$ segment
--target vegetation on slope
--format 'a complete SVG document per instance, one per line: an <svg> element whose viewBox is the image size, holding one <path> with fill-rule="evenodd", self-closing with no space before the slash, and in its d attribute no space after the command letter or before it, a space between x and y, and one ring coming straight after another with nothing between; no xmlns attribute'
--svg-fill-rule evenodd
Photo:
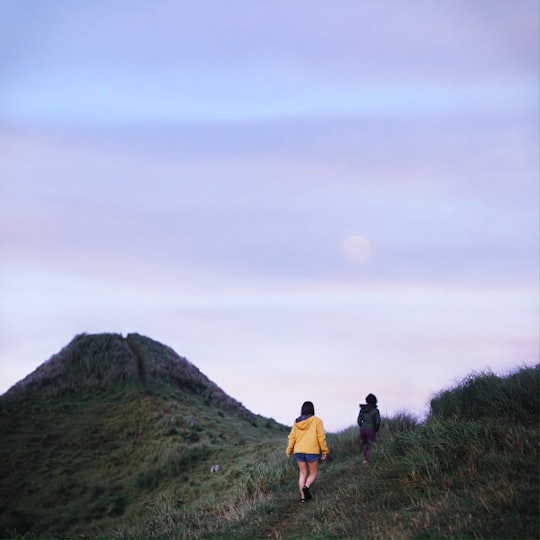
<svg viewBox="0 0 540 540"><path fill-rule="evenodd" d="M5 397L38 393L42 396L62 396L73 393L111 388L120 383L132 383L150 390L157 384L166 384L174 386L178 390L184 390L204 398L205 402L244 417L254 419L254 415L210 380L195 366L186 359L181 357L170 348L146 337L133 333L124 338L118 334L78 335L67 346L7 392Z"/></svg>
<svg viewBox="0 0 540 540"><path fill-rule="evenodd" d="M538 366L522 369L505 378L488 373L473 374L454 389L441 392L432 400L430 417L422 424L406 413L385 419L369 465L361 465L357 428L353 427L328 437L333 458L321 464L320 475L314 488L315 500L305 505L297 504L296 468L279 455L283 448L267 453L255 470L244 473L243 482L234 489L218 491L219 495L205 496L189 509L175 506L173 500L165 499L156 502L144 522L118 530L120 537L209 538L388 539L455 538L538 538L538 384L539 370Z"/></svg>
<svg viewBox="0 0 540 540"><path fill-rule="evenodd" d="M384 420L369 465L362 465L356 426L327 437L332 455L321 466L312 502L298 505L296 465L284 455L288 428L249 412L173 351L141 336L132 337L128 352L134 363L119 351L113 363L107 350L126 351L120 336L86 336L87 354L71 343L63 360L28 378L0 399L0 454L3 480L0 484L0 536L135 538L522 538L538 538L538 367L525 367L503 378L489 372L472 375L451 389L442 391L432 399L430 416L422 424L406 412ZM215 462L221 464L218 473L209 472Z"/></svg>
<svg viewBox="0 0 540 540"><path fill-rule="evenodd" d="M261 440L282 440L288 430L274 421L254 414L226 394L186 360L179 357L170 349L142 336L131 335L124 339L118 335L77 336L69 345L0 398L0 458L2 480L0 484L0 537L21 536L26 534L56 536L98 535L114 529L119 522L138 523L155 498L166 494L174 497L178 504L190 505L210 489L216 475L209 474L211 466L257 447ZM234 465L225 469L227 475L236 475Z"/></svg>

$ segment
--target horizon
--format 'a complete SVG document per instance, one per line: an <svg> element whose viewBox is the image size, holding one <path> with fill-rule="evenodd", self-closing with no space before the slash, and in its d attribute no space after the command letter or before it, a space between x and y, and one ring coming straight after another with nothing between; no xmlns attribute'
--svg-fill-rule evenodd
<svg viewBox="0 0 540 540"><path fill-rule="evenodd" d="M487 367L485 370L474 370L468 373L464 377L454 380L450 385L432 391L430 398L436 397L442 392L455 389L462 381L474 376L484 373L489 372L501 377L509 375L521 369L534 366L522 364L514 367L510 369L496 372ZM404 408L394 410L390 415L381 410L381 415L383 419L391 419L398 415L404 414L412 416L419 422L424 421L426 416L429 412L429 404L427 401L422 411L416 411ZM251 409L234 396L218 385L229 397L239 402L252 413L266 418L275 420L284 425L291 426L297 416L296 413L290 421L278 419L277 415L271 414L264 414L256 410ZM26 375L19 381L0 394L1 397L14 386L18 384L38 370L47 362L60 353L63 348L71 344L71 340L48 359L36 367L36 369ZM328 433L336 433L352 427L356 427L356 423L352 422L348 425L342 425L336 429L328 428L325 422L325 428ZM206 376L210 382L218 384L196 365L173 349L180 359L185 360L199 370L203 376ZM110 335L119 335L123 340L127 338L128 334L109 332ZM96 336L101 334L82 333L78 335ZM156 342L163 346L170 347L166 343ZM318 417L320 414L316 406L315 413ZM154 341L151 336L141 336ZM297 414L300 414L300 404ZM361 399L360 404L366 401ZM137 332L130 332L130 335Z"/></svg>
<svg viewBox="0 0 540 540"><path fill-rule="evenodd" d="M5 392L81 333L139 333L169 346L251 411L290 424L304 401L311 400L330 432L354 425L359 404L369 392L378 395L380 411L388 417L404 410L421 417L432 395L476 371L506 372L539 362L539 242L539 7L536 1L524 0L518 9L504 1L420 0L412 5L386 0L373 4L344 1L330 5L305 0L258 5L242 0L197 2L95 1L90 4L46 0L6 1L0 7L3 83L0 92L0 296L0 394Z"/></svg>

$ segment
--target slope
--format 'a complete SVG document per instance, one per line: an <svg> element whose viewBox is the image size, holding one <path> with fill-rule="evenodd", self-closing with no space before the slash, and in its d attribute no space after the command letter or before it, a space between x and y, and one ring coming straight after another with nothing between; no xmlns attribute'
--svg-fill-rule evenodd
<svg viewBox="0 0 540 540"><path fill-rule="evenodd" d="M176 506L172 497L156 500L143 520L124 527L119 531L122 538L224 538L351 539L494 538L537 539L539 532L538 410L539 400L539 365L521 369L503 378L489 373L473 374L456 387L439 393L432 399L430 417L422 423L405 413L385 418L369 465L362 465L356 427L328 436L331 457L321 464L319 476L313 490L314 500L303 505L298 504L295 466L283 457L283 447L278 453L268 450L258 466L221 491L218 497L202 497L189 508Z"/></svg>
<svg viewBox="0 0 540 540"><path fill-rule="evenodd" d="M215 533L205 534L204 538L261 538L265 537L297 539L410 539L435 538L536 539L539 535L539 468L538 464L539 416L539 365L523 368L502 377L489 372L472 374L452 389L441 391L433 397L430 416L422 424L407 413L385 418L369 465L362 465L356 426L327 437L332 457L322 464L314 490L314 502L304 505L295 504L296 489L291 479L268 490L265 504L242 521L226 525Z"/></svg>
<svg viewBox="0 0 540 540"><path fill-rule="evenodd" d="M0 485L0 535L4 537L28 534L61 536L98 534L104 530L113 530L121 522L137 521L158 496L173 494L177 504L189 504L211 489L216 480L209 467L229 456L241 456L246 447L255 449L284 439L287 429L273 421L254 414L230 397L192 365L169 348L137 334L127 335L101 334L78 336L66 347L0 398L0 453L2 481ZM231 460L224 474L235 475L235 465Z"/></svg>

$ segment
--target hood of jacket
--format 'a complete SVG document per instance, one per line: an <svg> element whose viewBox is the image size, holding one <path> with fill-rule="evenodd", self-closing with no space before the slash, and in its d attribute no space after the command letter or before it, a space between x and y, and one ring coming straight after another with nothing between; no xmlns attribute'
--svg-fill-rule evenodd
<svg viewBox="0 0 540 540"><path fill-rule="evenodd" d="M361 404L359 405L361 412L367 413L377 408L377 406L373 404Z"/></svg>
<svg viewBox="0 0 540 540"><path fill-rule="evenodd" d="M313 422L313 421L315 417L314 415L300 415L295 421L297 429L304 430L308 429Z"/></svg>

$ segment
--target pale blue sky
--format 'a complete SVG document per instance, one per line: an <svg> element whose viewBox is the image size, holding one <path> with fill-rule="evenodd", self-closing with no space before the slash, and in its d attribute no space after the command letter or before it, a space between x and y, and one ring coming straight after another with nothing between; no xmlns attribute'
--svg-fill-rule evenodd
<svg viewBox="0 0 540 540"><path fill-rule="evenodd" d="M378 395L383 415L405 410L421 415L431 394L472 372L489 368L501 372L538 361L538 205L538 6L536 1L347 1L327 2L171 1L89 2L4 0L0 5L0 246L2 307L0 313L0 393L28 374L81 332L139 332L170 346L253 411L290 424L303 400L311 399L331 431L354 424L358 405L370 391Z"/></svg>

